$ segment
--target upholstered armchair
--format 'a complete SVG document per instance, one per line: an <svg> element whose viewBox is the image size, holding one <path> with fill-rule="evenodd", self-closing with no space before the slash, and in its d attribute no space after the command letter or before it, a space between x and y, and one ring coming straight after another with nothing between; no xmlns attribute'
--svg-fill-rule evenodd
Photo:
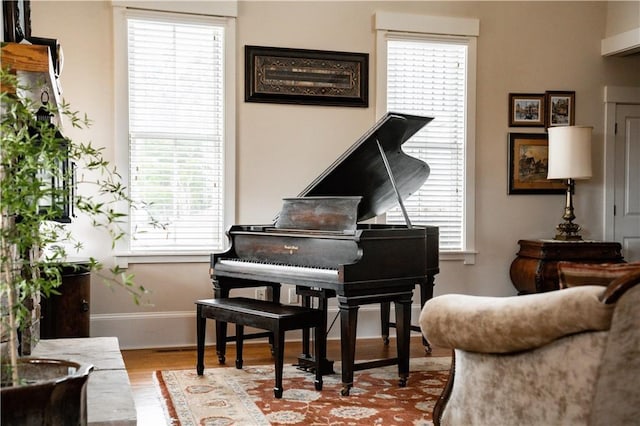
<svg viewBox="0 0 640 426"><path fill-rule="evenodd" d="M619 426L640 424L640 284L640 264L623 266L616 274L602 273L596 281L590 280L583 269L565 265L581 278L572 284L572 274L565 274L561 290L537 294L509 297L486 297L452 294L435 297L426 303L420 315L420 325L423 333L434 346L454 349L454 358L450 379L434 410L434 424L439 425L560 425Z"/></svg>

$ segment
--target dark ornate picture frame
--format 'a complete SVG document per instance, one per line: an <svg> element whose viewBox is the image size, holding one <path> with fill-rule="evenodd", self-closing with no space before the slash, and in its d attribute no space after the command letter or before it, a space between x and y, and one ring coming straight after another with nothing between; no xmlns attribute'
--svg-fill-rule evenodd
<svg viewBox="0 0 640 426"><path fill-rule="evenodd" d="M575 91L547 91L545 95L546 99L546 127L565 126L575 125Z"/></svg>
<svg viewBox="0 0 640 426"><path fill-rule="evenodd" d="M566 186L563 181L546 179L548 167L548 135L544 133L509 133L509 150L508 157L509 161L508 194L565 194Z"/></svg>
<svg viewBox="0 0 640 426"><path fill-rule="evenodd" d="M545 127L545 94L517 93L509 93L509 127Z"/></svg>
<svg viewBox="0 0 640 426"><path fill-rule="evenodd" d="M6 42L19 42L26 38L31 37L30 0L2 0L3 14L3 40Z"/></svg>
<svg viewBox="0 0 640 426"><path fill-rule="evenodd" d="M368 107L368 67L369 55L365 53L358 53L252 46L246 45L245 50L245 102L256 102L359 107Z"/></svg>

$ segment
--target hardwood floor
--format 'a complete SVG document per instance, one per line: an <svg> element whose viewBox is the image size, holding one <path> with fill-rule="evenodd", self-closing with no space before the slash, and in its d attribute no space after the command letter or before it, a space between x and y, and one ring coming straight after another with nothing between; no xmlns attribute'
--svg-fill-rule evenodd
<svg viewBox="0 0 640 426"><path fill-rule="evenodd" d="M130 350L122 350L123 357L128 373L137 409L138 426L156 426L165 424L165 418L161 401L153 379L154 371L161 370L195 369L196 361L196 351L195 347L183 348ZM395 339L391 340L389 346L385 346L380 339L358 339L356 358L360 360L392 357L395 353ZM246 342L243 357L246 365L270 364L273 362L268 345L264 343ZM235 346L229 343L227 351L227 364L223 366L218 365L214 346L207 347L205 353L205 368L215 368L229 366L233 366L235 357ZM447 356L451 354L447 349L434 348L431 355L427 355L424 350L419 336L412 336L411 343L411 357L436 356ZM287 342L285 349L285 363L294 364L300 351L300 344L296 342ZM335 360L340 360L340 342L332 339L327 346L327 358Z"/></svg>

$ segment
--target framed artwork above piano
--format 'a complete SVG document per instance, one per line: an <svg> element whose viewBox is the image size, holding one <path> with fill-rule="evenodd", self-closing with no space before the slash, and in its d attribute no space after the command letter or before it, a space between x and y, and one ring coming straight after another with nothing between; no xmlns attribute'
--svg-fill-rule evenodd
<svg viewBox="0 0 640 426"><path fill-rule="evenodd" d="M252 46L246 45L245 50L245 102L284 103L292 104L359 107L368 107L368 70L369 54L363 53Z"/></svg>

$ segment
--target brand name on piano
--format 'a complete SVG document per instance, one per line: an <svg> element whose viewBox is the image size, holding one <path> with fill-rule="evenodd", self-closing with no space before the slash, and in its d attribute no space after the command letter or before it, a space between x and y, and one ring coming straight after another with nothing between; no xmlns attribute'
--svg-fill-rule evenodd
<svg viewBox="0 0 640 426"><path fill-rule="evenodd" d="M298 250L299 248L298 246L292 245L284 245L284 249L289 251L289 254L293 254L293 252Z"/></svg>

